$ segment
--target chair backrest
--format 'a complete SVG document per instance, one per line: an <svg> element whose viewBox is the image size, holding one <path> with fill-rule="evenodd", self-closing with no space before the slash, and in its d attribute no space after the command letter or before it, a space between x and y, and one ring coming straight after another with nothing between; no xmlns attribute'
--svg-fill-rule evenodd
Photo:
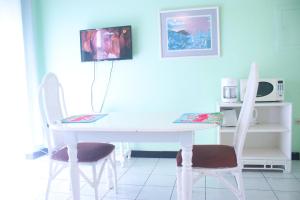
<svg viewBox="0 0 300 200"><path fill-rule="evenodd" d="M39 89L39 101L40 109L43 125L43 129L47 140L49 153L53 152L57 148L64 146L63 138L61 136L52 134L49 128L50 125L53 124L67 116L63 89L57 78L55 74L51 73L47 73L43 79Z"/></svg>
<svg viewBox="0 0 300 200"><path fill-rule="evenodd" d="M240 160L244 146L245 141L249 126L253 113L258 86L258 81L259 77L258 72L258 68L256 64L252 63L250 71L247 82L247 86L244 100L241 109L237 124L236 130L235 130L233 143L235 151L236 151L238 161Z"/></svg>

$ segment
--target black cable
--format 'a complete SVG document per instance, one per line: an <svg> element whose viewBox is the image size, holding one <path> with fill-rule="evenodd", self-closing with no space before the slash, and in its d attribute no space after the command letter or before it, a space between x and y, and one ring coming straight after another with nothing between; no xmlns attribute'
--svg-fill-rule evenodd
<svg viewBox="0 0 300 200"><path fill-rule="evenodd" d="M110 71L109 78L106 88L104 97L103 98L102 104L99 112L101 113L103 109L105 103L109 88L111 80L113 68L114 67L113 62L112 60L111 62L111 67ZM92 111L95 112L93 100L93 89L96 78L96 62L94 62L94 69L93 73L94 71L93 80L91 86L91 103Z"/></svg>
<svg viewBox="0 0 300 200"><path fill-rule="evenodd" d="M109 78L106 89L104 97L102 103L100 110L100 114L101 113L106 99L110 84L112 75L113 67L114 67L113 62L115 61L111 61L111 66Z"/></svg>
<svg viewBox="0 0 300 200"><path fill-rule="evenodd" d="M95 112L94 106L93 103L93 88L95 81L96 77L95 73L96 75L96 63L94 60L94 67L93 74L94 72L93 76L93 80L91 86L91 103L92 111Z"/></svg>

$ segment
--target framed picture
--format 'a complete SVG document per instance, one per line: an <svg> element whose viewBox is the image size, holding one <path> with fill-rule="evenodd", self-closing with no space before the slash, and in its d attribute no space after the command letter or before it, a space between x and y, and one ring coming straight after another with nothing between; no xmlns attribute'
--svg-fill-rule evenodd
<svg viewBox="0 0 300 200"><path fill-rule="evenodd" d="M161 57L199 56L220 56L219 22L219 14L218 7L206 7L208 8L187 9L183 10L161 11L160 14L161 40Z"/></svg>

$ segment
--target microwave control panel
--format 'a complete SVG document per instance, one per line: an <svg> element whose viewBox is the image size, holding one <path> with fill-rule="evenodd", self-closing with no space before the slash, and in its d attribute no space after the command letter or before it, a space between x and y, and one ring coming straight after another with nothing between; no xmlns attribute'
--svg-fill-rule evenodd
<svg viewBox="0 0 300 200"><path fill-rule="evenodd" d="M278 80L277 86L278 96L281 97L283 96L284 89L283 86L283 80Z"/></svg>

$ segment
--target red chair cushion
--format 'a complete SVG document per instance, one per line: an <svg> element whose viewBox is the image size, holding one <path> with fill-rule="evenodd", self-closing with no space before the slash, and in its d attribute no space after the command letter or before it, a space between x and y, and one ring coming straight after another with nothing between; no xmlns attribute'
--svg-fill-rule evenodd
<svg viewBox="0 0 300 200"><path fill-rule="evenodd" d="M111 153L114 150L115 146L111 144L103 143L78 143L77 146L77 154L78 162L95 162L105 157ZM67 147L65 147L57 151L52 154L51 159L55 160L68 162L69 159Z"/></svg>
<svg viewBox="0 0 300 200"><path fill-rule="evenodd" d="M233 147L232 146L222 145L193 145L193 151L192 149L193 154L192 159L192 167L213 168L225 168L236 167L237 165L237 161L235 152ZM177 163L177 166L182 166L182 158L181 151L183 150L180 150L177 155L176 159Z"/></svg>

